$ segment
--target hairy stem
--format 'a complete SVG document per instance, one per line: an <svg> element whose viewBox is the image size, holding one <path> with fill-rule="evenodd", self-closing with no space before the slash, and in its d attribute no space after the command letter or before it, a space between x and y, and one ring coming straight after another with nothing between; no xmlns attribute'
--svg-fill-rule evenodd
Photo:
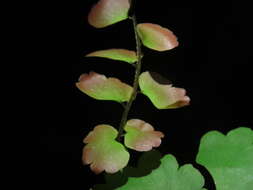
<svg viewBox="0 0 253 190"><path fill-rule="evenodd" d="M131 109L132 104L136 97L138 92L138 86L139 88L138 81L141 70L141 61L143 56L142 53L141 46L142 44L137 32L137 23L135 14L133 14L129 17L132 21L135 35L136 44L137 60L134 80L133 87L133 91L129 101L128 101L123 113L122 116L119 128L119 133L117 139L119 142L124 130L124 127L126 123L130 109Z"/></svg>

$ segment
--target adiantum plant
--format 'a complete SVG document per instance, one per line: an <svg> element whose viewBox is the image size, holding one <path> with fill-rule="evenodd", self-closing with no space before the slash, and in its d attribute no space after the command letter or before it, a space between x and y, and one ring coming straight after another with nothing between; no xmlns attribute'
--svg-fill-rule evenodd
<svg viewBox="0 0 253 190"><path fill-rule="evenodd" d="M103 28L129 18L132 22L135 35L136 45L136 50L119 49L115 48L94 51L86 55L86 57L100 57L125 62L135 67L135 74L134 81L132 85L127 84L116 78L108 77L104 75L93 71L88 73L82 74L76 84L77 88L87 95L98 100L108 100L117 102L125 106L118 129L108 124L98 124L84 139L85 147L84 145L82 159L84 164L89 164L92 171L98 174L104 171L109 174L113 174L123 170L127 165L130 159L130 155L127 149L131 149L142 152L149 151L156 147L160 146L161 140L164 136L163 132L158 131L147 121L134 118L127 118L132 104L139 92L145 95L157 109L174 109L189 105L190 99L186 94L186 89L175 87L165 78L159 74L151 71L141 71L142 57L143 59L142 46L157 51L167 51L177 47L179 44L176 37L171 30L154 23L137 23L134 11L134 0L99 0L91 9L88 16L88 23L96 28ZM216 131L209 132L202 138L197 158L197 162L207 168L214 178L217 190L253 190L253 132L248 128L242 127L232 131L226 136ZM143 177L129 177L126 183L116 189L121 190L182 190L203 190L204 183L204 179L200 172L190 164L179 167L175 157L171 155L165 155L161 160L161 165L150 174ZM107 189L106 185L102 185L101 189ZM239 183L237 178L241 180Z"/></svg>

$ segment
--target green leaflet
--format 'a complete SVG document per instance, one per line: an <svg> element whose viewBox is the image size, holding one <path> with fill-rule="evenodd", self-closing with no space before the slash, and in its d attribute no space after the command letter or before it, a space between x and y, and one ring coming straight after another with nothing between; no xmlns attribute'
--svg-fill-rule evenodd
<svg viewBox="0 0 253 190"><path fill-rule="evenodd" d="M161 142L161 138L165 137L164 136L162 132L154 130L153 126L146 122L142 120L138 119L130 119L132 120L128 120L124 129L126 132L124 140L124 143L126 147L139 151L148 151L152 149L154 147L156 147L160 146Z"/></svg>
<svg viewBox="0 0 253 190"><path fill-rule="evenodd" d="M126 19L128 18L128 11L130 7L129 0L99 0L97 4L93 6L88 16L88 22L93 26L97 28L102 28L116 23Z"/></svg>
<svg viewBox="0 0 253 190"><path fill-rule="evenodd" d="M137 25L137 31L144 46L157 51L163 51L170 50L178 46L178 43L177 38L173 33L173 32L168 29L161 26L157 24L149 23L141 23Z"/></svg>
<svg viewBox="0 0 253 190"><path fill-rule="evenodd" d="M104 50L100 50L92 52L86 55L86 57L98 57L111 59L121 61L127 62L131 64L136 62L137 60L136 52L134 51L129 50L125 49L108 49Z"/></svg>
<svg viewBox="0 0 253 190"><path fill-rule="evenodd" d="M83 155L82 159L85 164L90 164L91 170L98 174L105 170L108 173L115 173L126 166L129 160L130 155L129 154L124 147L124 146L115 140L119 132L114 128L112 126L103 124L104 125L98 125L85 137L84 141L87 145L83 149Z"/></svg>
<svg viewBox="0 0 253 190"><path fill-rule="evenodd" d="M182 88L178 88L174 87L170 84L162 84L160 80L165 80L162 76L156 73L147 71L142 73L139 77L139 82L140 88L142 93L148 97L156 108L159 109L172 109L179 108L184 106L189 105L190 99L186 94L186 90Z"/></svg>
<svg viewBox="0 0 253 190"><path fill-rule="evenodd" d="M77 88L82 91L82 92L95 99L100 100L109 100L113 101L122 102L129 101L130 98L132 93L133 88L127 84L120 81L119 79L110 77L108 78L105 76L101 74L93 72L88 73L90 74L82 74L79 79L79 80L76 84Z"/></svg>

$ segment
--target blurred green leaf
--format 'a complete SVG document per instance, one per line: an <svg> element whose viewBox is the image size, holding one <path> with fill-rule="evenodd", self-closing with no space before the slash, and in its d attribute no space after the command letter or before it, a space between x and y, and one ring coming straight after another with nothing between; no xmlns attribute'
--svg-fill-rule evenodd
<svg viewBox="0 0 253 190"><path fill-rule="evenodd" d="M242 127L230 131L226 136L221 133L217 131L212 131L203 136L201 140L199 150L196 161L200 164L207 168L213 177L216 185L216 190L253 190L253 131L248 128Z"/></svg>
<svg viewBox="0 0 253 190"><path fill-rule="evenodd" d="M161 163L160 167L156 169L150 174L146 176L142 177L130 177L125 185L116 189L117 190L173 190L203 190L204 179L200 172L196 169L190 164L185 165L179 168L178 164L174 156L170 155L166 155L161 159Z"/></svg>
<svg viewBox="0 0 253 190"><path fill-rule="evenodd" d="M160 164L161 155L158 150L154 150L143 153L138 162L138 167L136 168L128 166L126 167L121 171L114 174L105 174L106 184L99 184L94 186L93 190L114 190L117 188L127 183L128 177L139 177L144 176L150 174L152 170L158 168Z"/></svg>

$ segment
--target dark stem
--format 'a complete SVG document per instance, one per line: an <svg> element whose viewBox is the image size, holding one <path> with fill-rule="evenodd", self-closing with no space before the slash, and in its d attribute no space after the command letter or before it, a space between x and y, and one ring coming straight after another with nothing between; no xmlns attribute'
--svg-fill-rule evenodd
<svg viewBox="0 0 253 190"><path fill-rule="evenodd" d="M130 6L129 10L128 11L128 15L130 18L134 15L136 3L136 0L129 0Z"/></svg>
<svg viewBox="0 0 253 190"><path fill-rule="evenodd" d="M142 54L141 45L141 41L138 35L137 30L137 23L136 18L134 14L128 17L132 20L133 24L134 31L135 35L136 44L137 60L135 72L135 74L133 86L133 91L129 101L128 101L123 113L122 116L119 128L119 133L117 139L119 142L124 130L124 127L126 123L130 109L131 109L132 104L136 97L138 92L138 88L139 86L138 81L141 70L141 61L143 56ZM132 4L133 2L135 0L132 0Z"/></svg>

